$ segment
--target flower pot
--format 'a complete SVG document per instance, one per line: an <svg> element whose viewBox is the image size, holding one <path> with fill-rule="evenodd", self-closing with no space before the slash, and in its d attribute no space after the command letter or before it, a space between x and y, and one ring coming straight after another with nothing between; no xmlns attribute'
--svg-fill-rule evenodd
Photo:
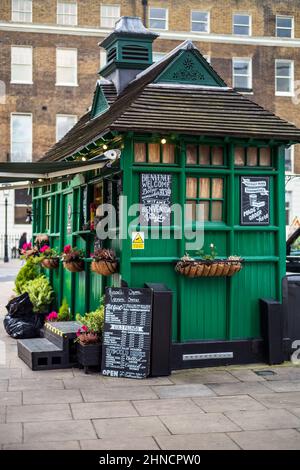
<svg viewBox="0 0 300 470"><path fill-rule="evenodd" d="M108 276L117 272L117 262L115 261L99 260L101 261L93 261L91 264L91 270L99 275Z"/></svg>
<svg viewBox="0 0 300 470"><path fill-rule="evenodd" d="M82 343L78 342L77 345L77 359L80 366L84 367L86 374L89 367L96 367L101 368L102 350L102 343L96 343L83 345Z"/></svg>
<svg viewBox="0 0 300 470"><path fill-rule="evenodd" d="M58 257L56 258L45 258L45 259L41 261L41 264L44 268L49 269L57 269L59 266L59 259Z"/></svg>
<svg viewBox="0 0 300 470"><path fill-rule="evenodd" d="M77 261L73 261L67 262L65 261L63 262L64 268L71 272L80 272L84 270L84 262L83 260L79 260Z"/></svg>
<svg viewBox="0 0 300 470"><path fill-rule="evenodd" d="M203 277L229 277L240 271L242 268L242 261L228 259L222 260L182 260L177 263L175 267L176 272L180 274L190 278Z"/></svg>

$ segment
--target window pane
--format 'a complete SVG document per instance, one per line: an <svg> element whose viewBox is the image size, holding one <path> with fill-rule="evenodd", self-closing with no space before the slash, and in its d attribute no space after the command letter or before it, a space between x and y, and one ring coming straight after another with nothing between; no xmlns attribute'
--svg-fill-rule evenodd
<svg viewBox="0 0 300 470"><path fill-rule="evenodd" d="M135 162L146 162L146 144L144 143L135 143L134 146L134 151L135 159L134 157Z"/></svg>
<svg viewBox="0 0 300 470"><path fill-rule="evenodd" d="M292 30L290 29L285 29L277 28L276 33L277 31L277 37L284 37L291 38L292 36Z"/></svg>
<svg viewBox="0 0 300 470"><path fill-rule="evenodd" d="M292 27L292 18L290 17L277 17L276 19L277 25L278 27L289 28L291 29Z"/></svg>
<svg viewBox="0 0 300 470"><path fill-rule="evenodd" d="M203 201L205 202L201 202L201 205L203 209L204 219L204 221L208 221L209 219L209 202L207 201Z"/></svg>
<svg viewBox="0 0 300 470"><path fill-rule="evenodd" d="M223 202L219 201L214 201L212 202L211 215L211 220L214 221L222 221L222 216Z"/></svg>
<svg viewBox="0 0 300 470"><path fill-rule="evenodd" d="M260 165L263 166L271 166L271 161L270 148L260 148Z"/></svg>
<svg viewBox="0 0 300 470"><path fill-rule="evenodd" d="M24 224L26 223L27 213L27 207L23 206L15 206L15 214L14 219L15 224Z"/></svg>
<svg viewBox="0 0 300 470"><path fill-rule="evenodd" d="M164 20L150 19L150 28L157 29L166 29L166 24Z"/></svg>
<svg viewBox="0 0 300 470"><path fill-rule="evenodd" d="M235 150L234 157L234 161L235 165L240 166L244 166L245 164L245 149L242 147L236 147Z"/></svg>
<svg viewBox="0 0 300 470"><path fill-rule="evenodd" d="M234 78L234 88L243 89L247 89L249 88L248 83L248 77L236 76Z"/></svg>
<svg viewBox="0 0 300 470"><path fill-rule="evenodd" d="M196 220L196 201L186 201L185 214L185 220L190 221Z"/></svg>
<svg viewBox="0 0 300 470"><path fill-rule="evenodd" d="M32 83L32 48L22 47L11 47L11 81L21 83Z"/></svg>
<svg viewBox="0 0 300 470"><path fill-rule="evenodd" d="M234 34L239 35L249 35L249 27L247 26L243 26L235 25L234 28Z"/></svg>
<svg viewBox="0 0 300 470"><path fill-rule="evenodd" d="M257 148L255 147L249 147L247 150L247 165L250 166L257 166Z"/></svg>
<svg viewBox="0 0 300 470"><path fill-rule="evenodd" d="M212 165L223 165L224 163L223 152L223 148L221 147L213 147L212 150Z"/></svg>
<svg viewBox="0 0 300 470"><path fill-rule="evenodd" d="M234 17L234 24L240 25L244 25L248 26L250 22L250 18L249 15L243 15L235 14Z"/></svg>
<svg viewBox="0 0 300 470"><path fill-rule="evenodd" d="M150 8L150 17L152 18L161 19L165 19L166 17L166 9L162 8Z"/></svg>
<svg viewBox="0 0 300 470"><path fill-rule="evenodd" d="M163 163L167 163L172 164L175 162L175 146L172 144L165 144L162 146L163 154Z"/></svg>
<svg viewBox="0 0 300 470"><path fill-rule="evenodd" d="M15 205L31 205L32 201L31 195L29 194L27 189L16 189L15 192Z"/></svg>
<svg viewBox="0 0 300 470"><path fill-rule="evenodd" d="M292 170L293 165L292 158L292 147L290 147L285 149L285 170L289 172L293 171Z"/></svg>
<svg viewBox="0 0 300 470"><path fill-rule="evenodd" d="M291 63L289 62L277 62L276 65L276 75L279 77L290 77L291 75Z"/></svg>
<svg viewBox="0 0 300 470"><path fill-rule="evenodd" d="M31 161L32 157L32 115L18 115L16 114L11 117L11 160L16 161L22 162Z"/></svg>
<svg viewBox="0 0 300 470"><path fill-rule="evenodd" d="M192 21L196 21L207 22L208 20L208 12L194 11L192 11Z"/></svg>
<svg viewBox="0 0 300 470"><path fill-rule="evenodd" d="M287 93L291 92L291 82L289 78L277 78L276 81L276 91L281 92L287 92Z"/></svg>
<svg viewBox="0 0 300 470"><path fill-rule="evenodd" d="M212 183L212 198L215 199L222 199L223 197L223 179L221 178L213 178Z"/></svg>
<svg viewBox="0 0 300 470"><path fill-rule="evenodd" d="M200 184L200 192L199 197L202 199L206 199L210 198L210 179L208 178L200 178L199 182Z"/></svg>
<svg viewBox="0 0 300 470"><path fill-rule="evenodd" d="M192 178L188 177L186 180L186 197L189 198L197 198L197 178Z"/></svg>
<svg viewBox="0 0 300 470"><path fill-rule="evenodd" d="M208 32L208 25L207 23L197 22L192 22L192 31L195 32Z"/></svg>
<svg viewBox="0 0 300 470"><path fill-rule="evenodd" d="M75 124L77 121L77 116L68 115L70 116L64 115L66 116L57 116L56 119L56 139L57 141L61 139Z"/></svg>
<svg viewBox="0 0 300 470"><path fill-rule="evenodd" d="M186 163L189 164L193 164L193 165L197 164L197 146L193 145L187 145L186 148Z"/></svg>
<svg viewBox="0 0 300 470"><path fill-rule="evenodd" d="M200 145L199 148L199 164L202 165L209 165L210 163L210 147L205 145Z"/></svg>
<svg viewBox="0 0 300 470"><path fill-rule="evenodd" d="M118 5L101 5L101 26L104 27L112 28L114 27L116 22L120 17L120 6Z"/></svg>
<svg viewBox="0 0 300 470"><path fill-rule="evenodd" d="M148 146L148 151L149 153L148 157L148 161L152 163L160 163L160 144L152 143L151 142Z"/></svg>
<svg viewBox="0 0 300 470"><path fill-rule="evenodd" d="M166 22L167 16L167 9L163 8L150 8L149 13L149 27L155 29L166 29L167 27L167 20Z"/></svg>

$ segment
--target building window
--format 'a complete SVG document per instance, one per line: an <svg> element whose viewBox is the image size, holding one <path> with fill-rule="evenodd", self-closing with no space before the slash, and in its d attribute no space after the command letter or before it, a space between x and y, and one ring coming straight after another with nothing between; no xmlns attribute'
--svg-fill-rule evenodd
<svg viewBox="0 0 300 470"><path fill-rule="evenodd" d="M30 212L31 214L31 209L32 201L30 193L29 195L27 189L16 189L14 192L15 196L14 213L14 223L17 224L24 224L28 223L28 219L27 218L29 214Z"/></svg>
<svg viewBox="0 0 300 470"><path fill-rule="evenodd" d="M293 173L294 169L294 146L290 146L290 147L285 149L285 171L291 173Z"/></svg>
<svg viewBox="0 0 300 470"><path fill-rule="evenodd" d="M276 60L275 65L276 73L275 71L276 77L276 83L275 85L276 95L281 96L292 96L294 89L294 62L289 60Z"/></svg>
<svg viewBox="0 0 300 470"><path fill-rule="evenodd" d="M286 222L286 226L288 226L291 224L292 220L292 191L286 191L285 194L285 208ZM298 241L299 243L299 238ZM291 251L293 251L292 249Z"/></svg>
<svg viewBox="0 0 300 470"><path fill-rule="evenodd" d="M233 87L238 90L243 91L247 91L252 90L252 59L234 58L233 61Z"/></svg>
<svg viewBox="0 0 300 470"><path fill-rule="evenodd" d="M278 37L293 38L294 36L294 17L288 16L276 16L276 36Z"/></svg>
<svg viewBox="0 0 300 470"><path fill-rule="evenodd" d="M237 35L250 36L251 36L251 16L247 14L234 14L233 17L233 34Z"/></svg>
<svg viewBox="0 0 300 470"><path fill-rule="evenodd" d="M72 26L77 25L77 3L66 3L58 2L57 5L57 23L61 25L67 25Z"/></svg>
<svg viewBox="0 0 300 470"><path fill-rule="evenodd" d="M153 143L148 143L150 144L140 142L142 143L135 143L134 150L135 155L134 159L135 163L169 164L175 164L175 145L166 143L165 144Z"/></svg>
<svg viewBox="0 0 300 470"><path fill-rule="evenodd" d="M164 8L160 8L150 7L149 10L149 28L154 29L163 30L167 30L168 28L168 9Z"/></svg>
<svg viewBox="0 0 300 470"><path fill-rule="evenodd" d="M56 54L56 85L69 86L78 86L77 77L77 49L57 49Z"/></svg>
<svg viewBox="0 0 300 470"><path fill-rule="evenodd" d="M56 118L56 141L58 141L63 138L66 133L76 124L77 120L77 116L73 115L57 115Z"/></svg>
<svg viewBox="0 0 300 470"><path fill-rule="evenodd" d="M224 220L224 178L216 177L196 177L192 176L186 178L186 203L188 206L187 218L190 220L196 220L197 212L197 207L200 203L204 210L204 221L221 222Z"/></svg>
<svg viewBox="0 0 300 470"><path fill-rule="evenodd" d="M116 21L120 18L120 6L118 5L101 5L101 26L103 27L114 28L115 26Z"/></svg>
<svg viewBox="0 0 300 470"><path fill-rule="evenodd" d="M20 22L24 22L31 23L32 21L32 0L12 0L12 21Z"/></svg>
<svg viewBox="0 0 300 470"><path fill-rule="evenodd" d="M32 160L32 114L11 114L11 162L28 162Z"/></svg>
<svg viewBox="0 0 300 470"><path fill-rule="evenodd" d="M219 146L199 145L199 146L191 144L186 144L186 164L189 165L212 166L224 166L225 160L224 147Z"/></svg>
<svg viewBox="0 0 300 470"><path fill-rule="evenodd" d="M14 45L11 49L11 82L13 83L32 84L32 47L15 47Z"/></svg>
<svg viewBox="0 0 300 470"><path fill-rule="evenodd" d="M160 60L164 57L165 57L166 53L162 52L153 52L153 62L156 62Z"/></svg>
<svg viewBox="0 0 300 470"><path fill-rule="evenodd" d="M191 31L196 32L205 33L209 33L210 27L209 23L210 17L210 16L209 12L197 11L192 11L191 14Z"/></svg>
<svg viewBox="0 0 300 470"><path fill-rule="evenodd" d="M235 166L261 167L271 167L272 164L271 151L269 147L260 147L262 148L254 147L242 147L236 146L234 152L234 162Z"/></svg>

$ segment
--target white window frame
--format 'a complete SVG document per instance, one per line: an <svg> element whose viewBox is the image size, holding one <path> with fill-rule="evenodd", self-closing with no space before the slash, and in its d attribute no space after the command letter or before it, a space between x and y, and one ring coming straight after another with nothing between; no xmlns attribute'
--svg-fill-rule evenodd
<svg viewBox="0 0 300 470"><path fill-rule="evenodd" d="M244 61L249 63L249 87L243 91L241 92L244 93L251 93L253 88L252 66L252 57L233 57L232 60L232 84L233 88L237 88L235 86L235 78L236 74L234 72L234 67L235 61ZM239 75L237 76L241 76L245 77L245 75Z"/></svg>
<svg viewBox="0 0 300 470"><path fill-rule="evenodd" d="M13 84L27 84L32 85L33 83L33 50L32 46L14 45L12 45L11 48L11 79L10 83ZM31 50L31 64L14 64L13 61L13 49L16 48L20 49L22 48ZM20 65L18 66L24 65L31 66L31 80L27 81L23 79L19 80L17 80L13 79L13 66L15 65Z"/></svg>
<svg viewBox="0 0 300 470"><path fill-rule="evenodd" d="M57 47L56 50L56 86L67 86L74 87L78 86L78 49L76 48L71 48ZM58 82L58 72L57 74L58 68L58 51L61 51L59 50L75 51L76 53L75 70L76 68L76 81L73 83L63 82L65 83Z"/></svg>
<svg viewBox="0 0 300 470"><path fill-rule="evenodd" d="M57 2L57 18L56 20L58 25L62 25L66 26L73 27L78 25L78 6L77 1L70 2L66 2L59 0ZM76 9L76 13L75 15L71 15L64 13L60 13L58 12L58 8L60 4L65 5L71 5L69 4L75 5ZM62 17L69 16L76 16L76 20L75 24L71 24L62 22L59 22L59 16L64 16Z"/></svg>
<svg viewBox="0 0 300 470"><path fill-rule="evenodd" d="M294 170L295 156L294 158L295 154L295 147L296 146L292 145L287 149L284 150L290 150L291 152L291 170L285 170L286 174L294 174Z"/></svg>
<svg viewBox="0 0 300 470"><path fill-rule="evenodd" d="M294 96L294 60L286 59L276 59L275 62L275 96ZM280 63L290 63L291 65L291 77L290 75L291 83L291 91L287 92L279 91L277 89L277 78L288 78L285 76L277 76L277 64Z"/></svg>
<svg viewBox="0 0 300 470"><path fill-rule="evenodd" d="M58 133L58 118L61 117L70 117L75 118L74 120L76 121L72 127L78 122L78 117L77 115L69 114L56 114L56 142L64 137L64 136L59 138Z"/></svg>
<svg viewBox="0 0 300 470"><path fill-rule="evenodd" d="M16 116L30 116L31 118L31 158L30 160L26 160L23 162L30 162L32 161L33 151L33 121L32 117L33 117L32 113L28 113L24 112L23 113L19 112L14 112L10 114L10 161L13 162L17 162L22 163L18 160L13 160L12 157L13 151L12 153L13 145L13 117Z"/></svg>
<svg viewBox="0 0 300 470"><path fill-rule="evenodd" d="M109 28L113 29L114 27L114 25L111 26L103 25L103 19L112 18L116 18L113 16L104 16L102 12L104 8L110 7L114 8L118 8L119 12L119 14L116 20L116 23L121 16L121 8L120 4L101 4L100 9L100 26L104 28Z"/></svg>
<svg viewBox="0 0 300 470"><path fill-rule="evenodd" d="M233 12L232 17L232 34L235 36L247 37L251 37L252 35L252 15L246 12ZM239 24L237 22L236 24L234 19L236 15L244 16L248 16L249 18L249 33L248 35L244 34L238 34L234 32L234 27L236 26L240 26L245 27L245 25Z"/></svg>
<svg viewBox="0 0 300 470"><path fill-rule="evenodd" d="M275 33L276 37L277 37L284 40L285 39L294 38L294 27L295 23L294 16L290 15L276 15L275 26ZM279 27L277 24L277 20L280 18L290 19L292 20L292 24L291 28L283 27ZM291 30L291 36L286 37L278 36L277 31L279 29L284 29Z"/></svg>
<svg viewBox="0 0 300 470"><path fill-rule="evenodd" d="M11 20L15 22L21 22L28 23L32 23L32 2L33 4L32 0L28 0L30 1L31 11L29 12L25 11L24 9L22 10L20 9L16 10L13 8L14 2L14 0L11 0ZM16 14L17 16L21 13L22 14L30 14L30 19L29 21L19 20L21 19L16 19L15 16ZM22 1L24 0L15 0L18 2ZM21 6L20 8L22 8Z"/></svg>
<svg viewBox="0 0 300 470"><path fill-rule="evenodd" d="M153 30L162 31L167 31L169 28L169 9L164 7L156 6L152 5L154 6L149 6L148 13L148 20L149 28ZM153 8L165 10L166 12L166 19L165 17L166 27L164 28L152 28L150 25L150 20L153 19L162 20L159 18L151 18L151 9L155 9Z"/></svg>
<svg viewBox="0 0 300 470"><path fill-rule="evenodd" d="M209 34L210 32L210 11L204 10L191 10L190 18L191 32L198 34ZM204 21L200 21L194 20L192 19L193 13L206 13L207 15L207 31L194 31L192 27L193 23L205 23Z"/></svg>

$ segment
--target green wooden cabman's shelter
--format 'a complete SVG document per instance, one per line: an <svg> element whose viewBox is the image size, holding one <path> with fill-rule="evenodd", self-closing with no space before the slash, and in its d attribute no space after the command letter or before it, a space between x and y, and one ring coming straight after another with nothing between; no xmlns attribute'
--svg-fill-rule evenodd
<svg viewBox="0 0 300 470"><path fill-rule="evenodd" d="M76 162L83 161L100 166L70 177L66 168L65 179L54 178L33 190L34 233L48 233L52 246L62 250L66 243L82 248L86 255L84 273L69 273L62 266L49 274L60 303L66 297L73 313L83 314L97 306L106 286L119 286L123 280L133 287L143 287L145 283L164 283L173 293L172 333L173 337L172 356L173 369L205 365L262 361L262 350L259 299L267 297L281 302L281 285L285 270L284 148L300 141L300 130L266 110L227 85L190 41L186 41L156 63L152 63L152 43L157 35L145 28L138 17L123 17L117 22L115 30L100 44L107 50L107 65L101 70L90 111L42 158L43 162ZM155 211L161 202L166 209L172 204L191 207L187 224L192 231L196 226L196 208L200 203L204 216L204 254L216 249L220 260L236 255L243 258L243 269L232 276L215 276L190 278L175 271L176 262L188 251L189 256L198 259L200 247L187 248L188 239L183 229L184 215L179 220L171 213ZM119 260L119 273L105 277L90 271L91 254L95 243L95 218L102 203L112 203L117 211L110 237L102 242L103 246L114 249ZM136 247L130 234L123 238L119 235L124 227L132 232L142 232L141 239L147 232L149 219L154 222L153 233ZM147 204L143 218L137 220L134 214L129 215L124 203L120 204L119 195L125 196L127 207L143 201ZM204 361L202 354L211 353Z"/></svg>

